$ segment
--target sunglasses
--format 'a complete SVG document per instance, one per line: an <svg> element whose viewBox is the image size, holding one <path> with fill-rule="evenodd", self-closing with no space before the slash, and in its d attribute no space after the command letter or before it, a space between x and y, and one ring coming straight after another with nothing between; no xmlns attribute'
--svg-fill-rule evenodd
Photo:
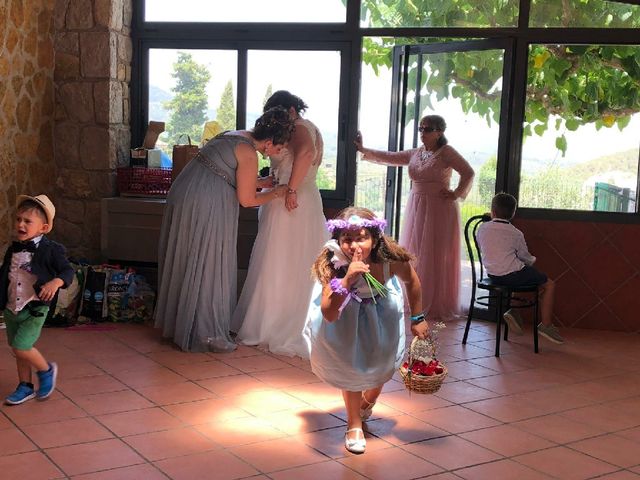
<svg viewBox="0 0 640 480"><path fill-rule="evenodd" d="M420 126L418 129L420 133L428 133L438 131L438 129L436 128L430 127L426 127Z"/></svg>

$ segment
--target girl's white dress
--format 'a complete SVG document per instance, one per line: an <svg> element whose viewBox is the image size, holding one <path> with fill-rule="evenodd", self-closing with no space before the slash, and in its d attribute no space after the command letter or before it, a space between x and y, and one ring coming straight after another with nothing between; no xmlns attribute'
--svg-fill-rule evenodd
<svg viewBox="0 0 640 480"><path fill-rule="evenodd" d="M388 290L387 297L376 296L374 301L369 290L364 281L358 283L358 295L362 302L352 298L346 305L336 321L330 322L323 319L321 309L322 287L319 283L315 285L313 300L309 309L309 316L305 334L311 353L310 359L313 372L323 381L342 390L359 391L380 386L389 380L402 363L405 347L404 308L403 294L398 278L389 276L389 263L384 263L384 283Z"/></svg>
<svg viewBox="0 0 640 480"><path fill-rule="evenodd" d="M321 196L316 183L316 175L323 156L323 140L317 127L308 120L300 118L295 121L296 128L307 128L314 145L314 159L303 181L297 188L298 208L288 212L282 199L277 199L261 207L259 213L259 228L252 252L247 277L239 300L232 317L231 330L237 332L236 342L247 345L257 345L273 353L290 356L309 357L308 348L302 336L313 288L311 268L329 235L326 228ZM285 148L279 156L271 156L271 168L279 184L286 184L291 174L294 158Z"/></svg>

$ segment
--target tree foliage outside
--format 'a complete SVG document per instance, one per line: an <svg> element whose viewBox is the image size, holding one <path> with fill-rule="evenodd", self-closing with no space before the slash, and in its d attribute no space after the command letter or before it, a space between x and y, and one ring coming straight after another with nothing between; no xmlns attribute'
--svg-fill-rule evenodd
<svg viewBox="0 0 640 480"><path fill-rule="evenodd" d="M575 131L582 125L593 123L597 129L616 126L621 130L627 126L632 115L640 111L640 46L610 45L549 45L537 44L530 47L524 131L525 136L542 135L550 128L557 132L556 147L564 154L567 148L566 131ZM449 98L458 99L465 113L475 113L485 118L489 125L498 121L501 93L495 88L502 76L502 50L489 50L470 54L463 52L429 55L429 67L423 70L421 105L430 107L429 97L434 94L438 100ZM513 25L518 2L514 0L445 0L438 2L415 0L408 2L362 0L362 14L373 27L414 26L476 26L499 27ZM538 26L619 28L640 26L640 7L601 0L533 0L531 10L532 23ZM364 38L363 43L363 61L377 73L380 67L390 67L392 46L401 44L428 43L444 39L408 38ZM409 89L415 84L417 62L409 70ZM409 114L415 106L409 105Z"/></svg>
<svg viewBox="0 0 640 480"><path fill-rule="evenodd" d="M170 112L167 131L170 142L176 143L180 135L188 134L194 143L200 143L203 123L207 120L208 97L205 89L212 76L206 66L198 64L189 53L179 52L177 60L173 65L172 77L176 80L176 84L171 90L175 95L170 101L164 103L164 108Z"/></svg>
<svg viewBox="0 0 640 480"><path fill-rule="evenodd" d="M230 79L225 86L220 101L220 103L217 110L216 119L221 126L223 130L236 130L236 112L232 81Z"/></svg>
<svg viewBox="0 0 640 480"><path fill-rule="evenodd" d="M269 98L271 97L273 93L273 89L272 84L269 84L266 90L263 100L262 105L264 106Z"/></svg>

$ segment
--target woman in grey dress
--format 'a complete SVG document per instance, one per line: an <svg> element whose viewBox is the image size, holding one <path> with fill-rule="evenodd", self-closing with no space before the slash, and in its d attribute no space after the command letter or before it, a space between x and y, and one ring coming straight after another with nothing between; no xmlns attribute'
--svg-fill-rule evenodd
<svg viewBox="0 0 640 480"><path fill-rule="evenodd" d="M209 141L195 158L187 165L174 182L169 193L160 236L159 249L158 295L155 313L155 326L162 329L163 336L172 338L179 347L186 351L232 351L236 346L229 336L229 326L236 299L236 284L237 266L236 251L239 204L246 207L262 205L274 199L283 201L288 186L282 185L258 193L256 188L272 186L270 178L258 180L258 161L256 151L266 155L278 154L288 140L294 127L287 111L281 108L275 108L265 112L256 122L253 130L226 132Z"/></svg>

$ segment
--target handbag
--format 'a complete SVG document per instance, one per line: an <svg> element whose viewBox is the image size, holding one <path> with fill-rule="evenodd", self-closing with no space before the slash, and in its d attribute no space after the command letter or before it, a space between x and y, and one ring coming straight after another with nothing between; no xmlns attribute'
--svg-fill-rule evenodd
<svg viewBox="0 0 640 480"><path fill-rule="evenodd" d="M179 142L182 137L186 135L188 140L188 144L180 144L178 143L173 146L172 161L173 159L172 174L172 180L175 180L179 174L190 161L199 153L199 149L198 145L192 143L190 136L186 134L183 134L178 137L177 142Z"/></svg>

